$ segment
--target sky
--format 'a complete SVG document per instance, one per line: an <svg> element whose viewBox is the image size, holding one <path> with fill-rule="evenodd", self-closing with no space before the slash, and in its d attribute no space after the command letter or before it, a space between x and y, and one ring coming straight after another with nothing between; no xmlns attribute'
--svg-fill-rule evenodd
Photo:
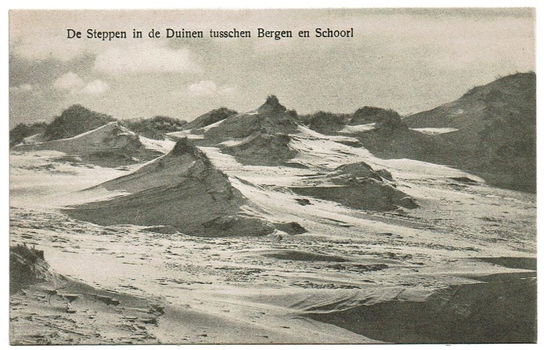
<svg viewBox="0 0 544 350"><path fill-rule="evenodd" d="M323 111L350 113L365 105L393 109L404 115L430 109L459 97L470 88L487 83L508 74L535 70L534 27L534 11L530 9L370 9L252 10L30 11L10 11L10 89L10 127L21 122L48 121L76 102L94 111L108 114L120 119L149 117L163 115L189 120L218 107L227 107L242 112L255 109L271 94L277 95L282 104L302 114ZM353 29L354 38L297 38L298 30L313 30L317 28ZM252 39L212 39L208 37L209 30L233 30L252 30ZM88 28L103 31L124 30L129 38L109 41L85 38ZM205 31L202 39L167 39L163 35L166 28ZM256 38L257 27L269 30L292 30L294 37L287 39ZM67 28L82 31L82 39L67 39ZM164 32L161 38L146 38L151 28ZM131 39L132 29L142 30L144 39Z"/></svg>

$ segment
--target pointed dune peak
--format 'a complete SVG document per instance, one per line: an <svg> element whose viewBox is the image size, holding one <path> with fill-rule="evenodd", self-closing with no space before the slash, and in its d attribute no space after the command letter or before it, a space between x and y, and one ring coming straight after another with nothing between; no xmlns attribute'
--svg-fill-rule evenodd
<svg viewBox="0 0 544 350"><path fill-rule="evenodd" d="M286 107L281 104L280 103L278 98L274 95L270 95L266 100L266 102L258 108L258 112L261 113L281 113L286 111Z"/></svg>
<svg viewBox="0 0 544 350"><path fill-rule="evenodd" d="M77 219L104 225L121 224L131 224L149 226L161 225L186 234L205 236L262 235L270 234L275 228L264 219L246 212L244 208L253 205L240 191L233 186L228 176L214 166L205 154L187 139L181 139L176 144L173 150L167 155L149 163L131 173L103 183L86 191L100 190L117 191L122 194L113 198L108 197L101 201L87 203L64 209L65 213Z"/></svg>
<svg viewBox="0 0 544 350"><path fill-rule="evenodd" d="M204 152L197 147L187 138L183 138L178 141L169 153L148 163L131 173L108 181L101 184L95 187L103 187L109 190L120 190L133 193L146 189L163 186L173 186L188 178L197 178L201 182L214 183L213 187L228 187L230 184L225 174L215 167Z"/></svg>
<svg viewBox="0 0 544 350"><path fill-rule="evenodd" d="M178 156L188 154L198 158L207 158L205 154L200 150L186 137L185 137L178 140L169 155Z"/></svg>
<svg viewBox="0 0 544 350"><path fill-rule="evenodd" d="M207 130L204 135L207 140L218 143L231 139L245 138L255 133L265 133L273 135L281 133L288 134L296 132L298 125L298 121L295 116L296 112L287 110L283 105L281 105L276 97L272 95L267 98L266 102L255 111L247 113L241 113L225 119L218 125Z"/></svg>
<svg viewBox="0 0 544 350"><path fill-rule="evenodd" d="M221 174L222 177L224 174L214 166L206 154L196 146L187 138L179 139L170 153L163 159L156 160L158 161L160 166L166 160L178 165L182 163L190 164L190 172L194 173L209 172Z"/></svg>

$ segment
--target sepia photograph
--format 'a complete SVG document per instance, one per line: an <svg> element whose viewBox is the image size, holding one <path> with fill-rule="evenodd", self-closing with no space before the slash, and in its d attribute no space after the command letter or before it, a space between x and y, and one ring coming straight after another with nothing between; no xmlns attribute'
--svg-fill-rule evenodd
<svg viewBox="0 0 544 350"><path fill-rule="evenodd" d="M9 10L9 343L15 345L272 344L529 344L537 342L537 220L535 8L329 8L285 9Z"/></svg>

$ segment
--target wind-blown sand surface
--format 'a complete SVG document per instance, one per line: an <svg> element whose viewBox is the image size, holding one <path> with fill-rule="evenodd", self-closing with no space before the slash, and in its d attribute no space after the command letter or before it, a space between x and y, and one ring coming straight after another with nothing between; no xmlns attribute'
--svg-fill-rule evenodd
<svg viewBox="0 0 544 350"><path fill-rule="evenodd" d="M40 343L352 343L385 342L522 342L535 341L535 304L536 212L535 195L490 187L473 175L443 166L405 159L381 160L362 148L354 148L342 143L348 136L325 136L301 126L291 137L290 147L298 153L291 161L304 167L243 165L216 147L200 147L216 168L225 173L233 187L253 204L245 210L271 222L296 222L308 232L295 235L279 230L267 236L202 237L154 226L120 225L107 226L78 221L61 213L60 208L127 194L100 189L80 191L120 176L145 165L114 169L63 161L61 152L41 151L12 154L10 162L11 182L11 246L24 243L42 249L51 270L72 282L59 286L44 281L11 295L11 341L15 344ZM329 172L342 165L362 161L377 169L387 169L393 176L396 188L415 199L420 207L379 212L353 209L336 202L295 193L290 188L308 186L307 177ZM49 303L43 298L51 288L82 296L71 304L73 314L65 311L66 302L58 298ZM108 305L88 295L105 293L119 300L119 305Z"/></svg>

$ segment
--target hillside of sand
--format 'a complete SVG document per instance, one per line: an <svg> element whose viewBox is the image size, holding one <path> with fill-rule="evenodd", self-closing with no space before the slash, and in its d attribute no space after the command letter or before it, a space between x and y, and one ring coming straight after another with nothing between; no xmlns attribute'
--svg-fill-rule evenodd
<svg viewBox="0 0 544 350"><path fill-rule="evenodd" d="M437 135L436 138L450 146L450 152L442 155L440 161L473 172L486 179L489 183L502 187L532 192L536 192L536 75L532 72L527 73L519 73L503 77L486 85L475 87L456 100L430 110L412 115L402 120L412 128L448 128L453 131ZM462 157L456 156L463 153Z"/></svg>
<svg viewBox="0 0 544 350"><path fill-rule="evenodd" d="M146 164L132 173L106 182L85 191L102 190L120 192L115 198L94 202L63 210L69 215L75 218L104 225L121 224L130 224L167 227L192 235L217 236L244 235L264 235L272 232L274 228L252 212L249 203L239 191L231 185L229 178L212 164L206 155L185 138L176 143L171 152L166 155Z"/></svg>
<svg viewBox="0 0 544 350"><path fill-rule="evenodd" d="M111 122L107 124L75 136L68 138L17 145L12 148L14 152L21 152L45 150L51 150L64 153L69 157L80 159L84 162L103 166L114 167L146 161L154 159L163 153L155 147L150 142L142 141L143 138L122 126L117 122Z"/></svg>
<svg viewBox="0 0 544 350"><path fill-rule="evenodd" d="M365 147L354 133L328 135L311 129L271 98L262 109L230 116L198 130L186 129L162 156L125 167L105 168L76 162L59 164L54 160L65 153L43 150L12 152L10 162L10 245L38 246L49 265L49 271L93 289L88 293L71 287L57 292L65 297L52 298L52 306L44 299L57 285L25 287L11 294L12 344L129 343L133 344L242 343L438 343L535 342L536 334L536 199L534 194L491 187L481 177L447 166L403 158L384 159ZM263 158L269 143L249 143L250 152L229 153L224 149L250 140L256 123L261 135L288 135L280 145L290 151L287 160L268 164L247 164L253 145L260 145ZM90 294L106 296L119 301L119 305L108 305ZM353 128L377 130L367 123L346 126ZM69 306L70 295L79 295Z"/></svg>

